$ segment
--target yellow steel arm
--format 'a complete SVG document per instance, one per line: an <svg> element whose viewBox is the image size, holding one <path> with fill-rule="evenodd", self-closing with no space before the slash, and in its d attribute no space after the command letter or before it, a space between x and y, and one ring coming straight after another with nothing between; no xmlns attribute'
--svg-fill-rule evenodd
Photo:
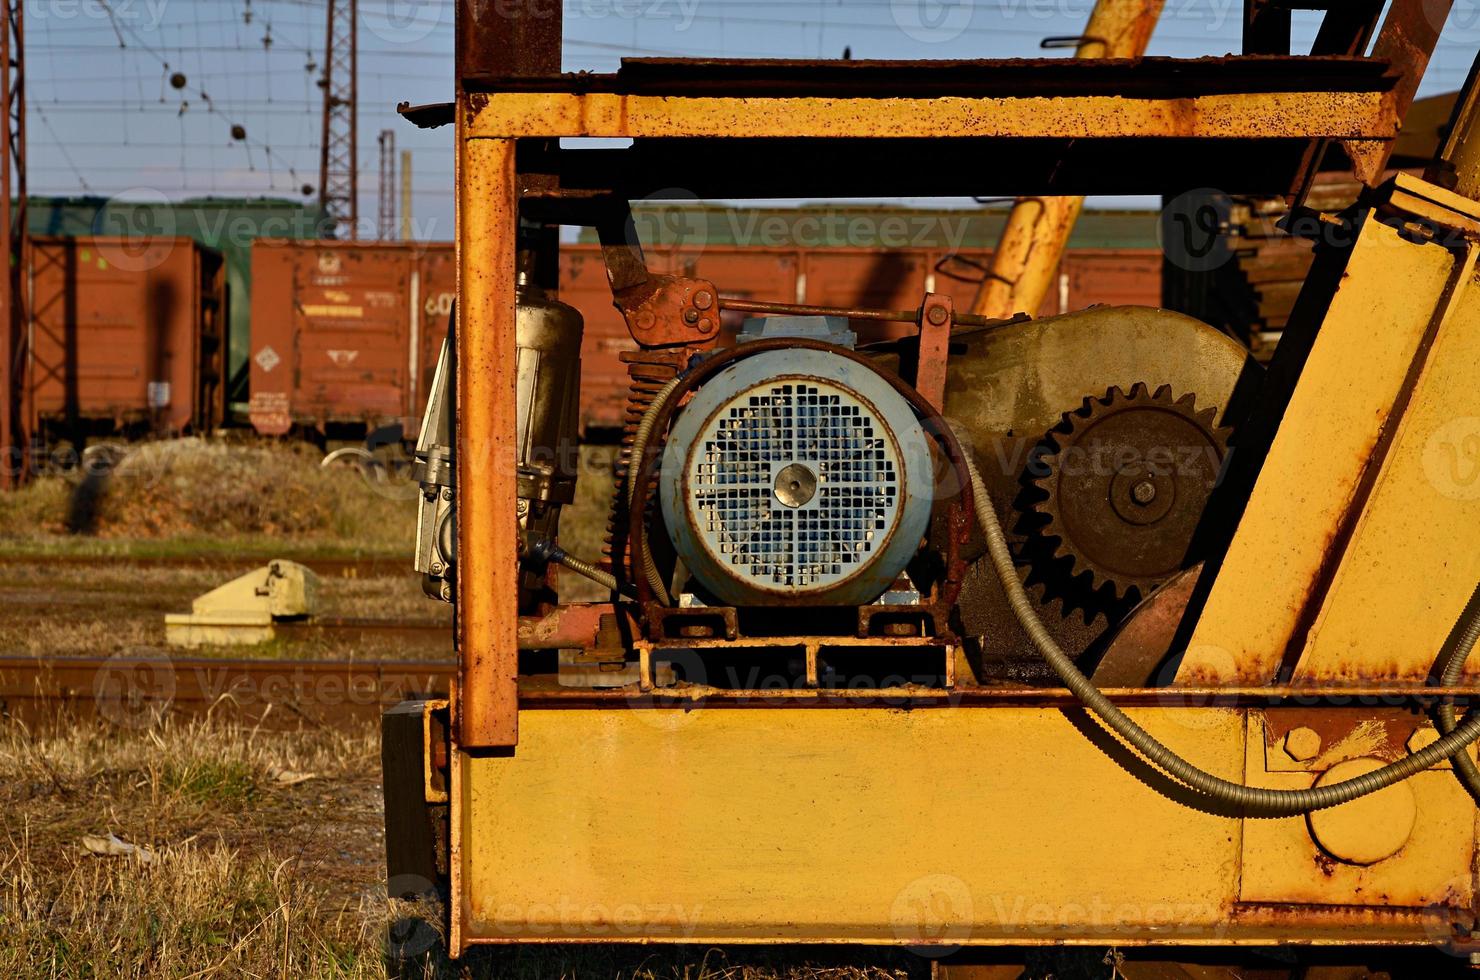
<svg viewBox="0 0 1480 980"><path fill-rule="evenodd" d="M992 259L992 265L972 305L971 313L1005 318L1019 311L1035 315L1042 305L1084 202L1081 196L1019 198L1013 206ZM1142 56L1162 10L1165 0L1098 0L1076 52L1077 58L1137 58Z"/></svg>

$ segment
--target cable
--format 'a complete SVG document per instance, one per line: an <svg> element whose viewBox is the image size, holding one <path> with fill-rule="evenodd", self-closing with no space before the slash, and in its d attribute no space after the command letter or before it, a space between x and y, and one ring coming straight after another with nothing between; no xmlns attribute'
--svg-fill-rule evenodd
<svg viewBox="0 0 1480 980"><path fill-rule="evenodd" d="M618 592L618 584L614 575L589 562L571 555L558 547L551 548L551 558L562 566L571 570L599 584L609 591Z"/></svg>
<svg viewBox="0 0 1480 980"><path fill-rule="evenodd" d="M1446 655L1439 682L1441 686L1450 687L1458 683L1462 675L1464 665L1480 637L1480 614L1472 615L1466 628L1462 630L1456 641ZM1480 804L1480 769L1467 752L1460 752L1451 758L1456 776L1476 801ZM1442 735L1448 735L1456 729L1456 710L1454 704L1446 701L1438 704L1436 726ZM1477 586L1466 608L1480 610L1480 585ZM1472 708L1465 717L1475 713Z"/></svg>
<svg viewBox="0 0 1480 980"><path fill-rule="evenodd" d="M611 592L619 594L620 590L615 576L593 563L569 554L551 539L545 538L532 542L529 552L532 557L545 562L554 562L595 582Z"/></svg>
<svg viewBox="0 0 1480 980"><path fill-rule="evenodd" d="M1170 777L1211 800L1234 806L1250 816L1273 817L1298 815L1335 806L1378 791L1454 756L1480 737L1480 711L1468 712L1463 723L1424 749L1367 774L1325 786L1291 790L1245 786L1208 773L1174 753L1101 693L1056 643L1037 616L1018 578L1002 527L974 462L964 453L979 525L986 539L991 560L1016 617L1044 659L1082 703L1110 729ZM1465 635L1480 630L1480 611L1476 611L1465 628ZM952 423L963 443L968 442L964 430Z"/></svg>

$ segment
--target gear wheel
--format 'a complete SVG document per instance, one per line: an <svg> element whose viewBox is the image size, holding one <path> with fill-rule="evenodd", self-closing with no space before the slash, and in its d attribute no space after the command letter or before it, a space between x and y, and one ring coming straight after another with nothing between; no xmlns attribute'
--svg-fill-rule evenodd
<svg viewBox="0 0 1480 980"><path fill-rule="evenodd" d="M1030 508L1042 517L1033 535L1054 569L1044 569L1046 582L1062 575L1066 558L1070 564L1069 577L1099 595L1108 590L1116 602L1144 595L1185 566L1194 532L1226 459L1228 430L1215 426L1219 408L1198 409L1192 392L1176 398L1166 384L1150 395L1146 384L1137 382L1128 393L1117 385L1100 397L1089 397L1049 432L1044 453L1029 473L1042 498Z"/></svg>

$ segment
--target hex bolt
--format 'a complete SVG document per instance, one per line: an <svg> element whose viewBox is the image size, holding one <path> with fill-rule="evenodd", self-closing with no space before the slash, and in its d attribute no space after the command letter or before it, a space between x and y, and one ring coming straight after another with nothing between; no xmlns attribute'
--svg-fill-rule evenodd
<svg viewBox="0 0 1480 980"><path fill-rule="evenodd" d="M1308 761L1316 757L1321 752L1322 742L1320 735L1311 728L1302 726L1291 729L1287 734L1284 741L1285 752L1296 761Z"/></svg>
<svg viewBox="0 0 1480 980"><path fill-rule="evenodd" d="M927 312L926 317L928 322L935 326L941 326L946 322L948 315L944 307L938 306L932 306Z"/></svg>
<svg viewBox="0 0 1480 980"><path fill-rule="evenodd" d="M1144 506L1148 505L1154 501L1157 495L1156 486L1149 480L1145 480L1138 483L1132 488L1131 495L1135 503Z"/></svg>
<svg viewBox="0 0 1480 980"><path fill-rule="evenodd" d="M695 293L692 299L693 306L700 310L709 310L713 304L714 299L712 294L707 290L701 289Z"/></svg>

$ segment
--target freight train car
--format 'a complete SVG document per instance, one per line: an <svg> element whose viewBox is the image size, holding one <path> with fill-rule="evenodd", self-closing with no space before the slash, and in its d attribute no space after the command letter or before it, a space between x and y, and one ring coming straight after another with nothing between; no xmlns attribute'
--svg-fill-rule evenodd
<svg viewBox="0 0 1480 980"><path fill-rule="evenodd" d="M249 421L261 435L281 435L295 431L354 437L383 425L400 423L409 432L415 428L446 332L456 288L454 251L451 243L358 243L323 241L261 240L254 246ZM595 367L591 384L583 391L583 422L587 429L619 426L627 380L619 353L631 346L625 325L611 305L604 269L594 248L583 248L561 270L571 296L604 296L604 302L591 301L583 359ZM581 252L593 259L588 269Z"/></svg>
<svg viewBox="0 0 1480 980"><path fill-rule="evenodd" d="M250 421L265 436L300 431L337 437L358 434L392 422L414 429L446 330L456 285L452 243L362 243L263 240L254 247L253 272ZM733 295L766 301L897 308L913 305L926 289L951 295L958 307L968 307L990 253L982 248L958 252L944 247L896 248L834 246L818 248L668 243L647 250L652 270L724 282ZM560 297L583 314L581 426L589 435L613 433L622 426L628 380L623 354L636 348L614 305L598 245L570 244L561 250ZM1161 255L1155 247L1075 249L1064 259L1057 290L1035 314L1049 315L1100 303L1157 305L1161 292ZM863 342L892 339L909 327L860 320L854 326ZM731 330L739 324L739 314L725 321Z"/></svg>
<svg viewBox="0 0 1480 980"><path fill-rule="evenodd" d="M23 414L35 438L47 445L65 438L77 442L96 435L170 434L208 431L220 424L224 414L226 296L222 255L187 238L152 238L145 242L127 238L86 236L74 238L32 238L32 317L23 376Z"/></svg>

